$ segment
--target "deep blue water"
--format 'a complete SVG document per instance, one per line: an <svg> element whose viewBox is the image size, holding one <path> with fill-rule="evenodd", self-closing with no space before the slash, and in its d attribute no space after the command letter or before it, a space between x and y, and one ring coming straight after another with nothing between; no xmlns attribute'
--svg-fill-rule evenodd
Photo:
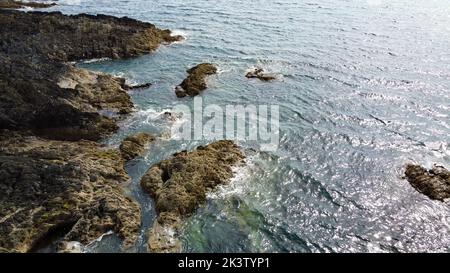
<svg viewBox="0 0 450 273"><path fill-rule="evenodd" d="M153 54L126 60L104 61L81 65L88 68L120 75L135 83L154 82L153 87L131 93L138 111L121 123L120 132L106 142L116 147L126 135L140 131L160 133L170 126L156 115L178 103L192 103L192 98L177 99L173 89L186 75L185 70L201 61L218 64L221 72L209 79L209 88L201 95L205 104L275 104L280 106L280 143L278 151L257 153L248 158L248 166L239 170L232 184L218 190L187 222L182 236L186 252L395 252L450 251L450 205L431 200L415 191L401 176L405 163L414 162L430 167L434 162L450 168L450 1L318 0L262 0L248 1L226 0L168 0L154 1L84 0L78 1L60 0L59 6L49 9L72 13L100 13L136 18L182 33L188 38L185 42L162 47ZM154 143L146 157L132 162L127 168L133 178L129 191L143 206L143 223L141 239L134 251L145 251L146 231L155 217L152 200L143 193L139 186L139 179L151 165L178 151L195 147L200 143L160 139ZM263 82L244 78L245 70L253 66L260 66L280 76L275 82ZM118 240L110 235L94 245L91 251L118 251Z"/></svg>

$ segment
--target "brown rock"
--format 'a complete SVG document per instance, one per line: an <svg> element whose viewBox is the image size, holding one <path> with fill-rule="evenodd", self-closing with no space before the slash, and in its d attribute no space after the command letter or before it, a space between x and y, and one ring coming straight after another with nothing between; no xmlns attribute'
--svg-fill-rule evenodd
<svg viewBox="0 0 450 273"><path fill-rule="evenodd" d="M276 76L272 74L265 72L264 69L260 68L254 68L246 73L246 77L249 78L257 78L263 81L270 81L276 79Z"/></svg>
<svg viewBox="0 0 450 273"><path fill-rule="evenodd" d="M29 130L36 134L49 138L63 140L76 140L81 139L98 140L118 129L114 119L101 116L97 110L105 110L120 114L129 113L134 105L125 91L126 85L123 79L74 67L65 62L85 59L110 57L132 57L151 52L162 43L168 43L180 38L171 36L169 30L160 30L153 25L128 18L119 18L103 15L64 15L58 12L47 13L39 12L23 12L11 10L0 10L0 68L0 112L0 129L19 130Z"/></svg>
<svg viewBox="0 0 450 273"><path fill-rule="evenodd" d="M409 183L418 191L432 199L441 201L445 201L450 198L450 172L445 168L441 166L434 166L430 171L418 165L410 164L406 166L405 176Z"/></svg>
<svg viewBox="0 0 450 273"><path fill-rule="evenodd" d="M180 97L190 96L192 97L198 95L202 91L207 88L206 80L205 80L207 76L212 75L217 73L217 69L215 65L207 63L202 63L188 70L187 69L188 76L178 87L177 85L175 92L177 97L182 98Z"/></svg>
<svg viewBox="0 0 450 273"><path fill-rule="evenodd" d="M146 133L137 133L137 134L130 136L126 137L122 142L119 148L122 155L125 161L128 161L142 155L145 151L147 145L151 142L155 140L155 138L153 135Z"/></svg>
<svg viewBox="0 0 450 273"><path fill-rule="evenodd" d="M78 241L86 245L111 229L124 239L124 247L131 247L137 239L140 223L140 208L136 202L125 196L122 187L128 183L129 179L123 168L123 162L119 152L103 149L98 143L87 141L72 142L47 140L4 132L0 136L0 188L2 193L0 197L0 247L11 251L28 252L57 232L64 231L62 242Z"/></svg>
<svg viewBox="0 0 450 273"><path fill-rule="evenodd" d="M200 146L196 150L189 152L184 151L173 155L173 157L163 161L151 167L143 177L141 181L141 185L145 191L149 193L155 200L156 209L158 217L153 228L150 232L149 245L150 250L156 252L169 252L179 250L179 245L176 241L177 235L182 219L195 212L196 208L206 201L206 196L207 192L212 190L219 185L225 184L232 178L233 174L232 167L243 162L244 155L238 146L231 141L222 140L208 145L204 147Z"/></svg>

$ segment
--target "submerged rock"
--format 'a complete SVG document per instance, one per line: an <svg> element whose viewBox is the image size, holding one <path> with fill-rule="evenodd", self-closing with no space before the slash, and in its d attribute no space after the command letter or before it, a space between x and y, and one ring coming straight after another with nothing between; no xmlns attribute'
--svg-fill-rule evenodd
<svg viewBox="0 0 450 273"><path fill-rule="evenodd" d="M72 142L48 140L13 133L3 132L0 136L0 188L2 193L0 197L0 247L11 251L26 252L31 251L37 245L46 240L56 232L64 231L62 242L78 241L84 244L88 244L103 234L111 230L123 238L125 247L131 247L137 239L140 223L140 206L124 194L123 188L130 180L123 167L123 160L117 151L106 150L95 142L85 141Z"/></svg>
<svg viewBox="0 0 450 273"><path fill-rule="evenodd" d="M257 78L263 81L268 81L276 79L276 76L272 74L265 72L264 69L260 68L254 68L247 72L246 75L247 78Z"/></svg>
<svg viewBox="0 0 450 273"><path fill-rule="evenodd" d="M142 155L145 151L147 145L151 142L155 140L155 138L153 135L146 133L138 133L131 136L126 137L122 142L119 148L122 155L125 161L128 161Z"/></svg>
<svg viewBox="0 0 450 273"><path fill-rule="evenodd" d="M198 95L202 91L207 88L206 79L207 76L212 75L217 73L217 68L215 65L208 63L202 63L188 70L187 69L188 76L178 87L177 85L175 92L177 97L181 98L182 97L189 96L193 97Z"/></svg>
<svg viewBox="0 0 450 273"><path fill-rule="evenodd" d="M57 4L55 3L47 3L37 2L27 1L27 2L11 0L0 0L0 9L8 8L11 9L18 9L27 7L36 8L45 8L49 7L54 6Z"/></svg>
<svg viewBox="0 0 450 273"><path fill-rule="evenodd" d="M418 191L432 199L441 201L445 201L450 198L450 172L445 168L441 166L434 166L430 171L421 166L410 164L406 166L405 177L412 186Z"/></svg>
<svg viewBox="0 0 450 273"><path fill-rule="evenodd" d="M198 206L205 202L207 192L212 190L219 185L227 183L233 176L232 167L242 163L245 156L238 146L231 141L222 140L205 146L201 146L190 152L185 151L175 154L170 158L159 163L151 167L143 177L141 181L142 188L154 198L158 217L151 231L150 229L148 247L151 252L177 252L181 250L181 243L176 239L183 219L194 212Z"/></svg>

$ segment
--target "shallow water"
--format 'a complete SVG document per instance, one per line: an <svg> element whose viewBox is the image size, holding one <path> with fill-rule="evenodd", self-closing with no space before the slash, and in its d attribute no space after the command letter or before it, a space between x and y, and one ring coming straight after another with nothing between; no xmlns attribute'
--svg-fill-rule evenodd
<svg viewBox="0 0 450 273"><path fill-rule="evenodd" d="M119 133L106 142L116 147L126 135L140 131L160 133L171 125L160 119L157 114L181 102L191 104L192 98L177 99L173 89L185 76L186 69L200 62L217 63L222 73L209 79L210 88L201 95L205 104L275 104L280 106L280 145L277 151L252 154L248 160L248 166L240 170L232 183L211 194L207 204L188 220L183 235L185 250L195 252L395 252L450 251L450 209L448 205L430 200L417 192L401 178L404 163L415 162L430 167L434 162L450 167L450 92L450 6L447 0L392 1L270 0L247 1L225 0L214 1L192 0L137 1L101 0L59 0L60 5L49 9L72 13L102 13L139 19L182 33L188 38L185 42L162 47L153 54L126 60L92 62L81 66L123 76L135 83L154 82L152 87L131 93L138 111L122 123ZM152 200L139 188L139 179L151 165L179 150L195 148L199 143L159 139L144 158L135 160L127 168L133 179L129 192L142 205L143 217L142 235L135 251L145 251L146 231L155 218ZM246 69L257 65L281 76L276 81L268 83L243 78ZM113 236L105 236L102 241L89 246L89 252L119 252L120 241Z"/></svg>

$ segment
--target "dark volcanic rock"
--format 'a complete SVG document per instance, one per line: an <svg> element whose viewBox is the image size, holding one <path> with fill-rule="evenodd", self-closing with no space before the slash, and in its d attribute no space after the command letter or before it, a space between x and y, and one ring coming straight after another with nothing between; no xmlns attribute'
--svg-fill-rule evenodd
<svg viewBox="0 0 450 273"><path fill-rule="evenodd" d="M450 171L441 166L434 166L430 171L418 165L406 165L405 176L409 183L418 191L432 199L441 201L445 201L450 198Z"/></svg>
<svg viewBox="0 0 450 273"><path fill-rule="evenodd" d="M9 251L28 252L56 231L66 230L63 241L78 241L84 244L90 243L104 233L112 230L125 239L124 244L126 248L132 246L137 237L140 225L140 209L138 204L124 195L122 188L130 179L123 169L123 160L118 152L104 149L94 142L84 141L75 142L53 141L3 132L0 136L0 202L0 247Z"/></svg>
<svg viewBox="0 0 450 273"><path fill-rule="evenodd" d="M200 146L196 150L189 152L184 151L173 155L172 157L157 164L151 167L143 177L141 181L141 187L154 198L158 217L149 235L148 247L151 252L177 252L181 250L181 243L176 239L176 235L179 230L183 218L193 213L199 205L205 202L207 192L222 184L226 184L231 179L233 175L232 167L243 162L244 155L238 146L231 141L222 140L211 144L204 147Z"/></svg>
<svg viewBox="0 0 450 273"><path fill-rule="evenodd" d="M205 79L208 75L212 75L217 73L217 69L215 65L207 63L202 63L188 70L187 69L188 76L180 85L176 87L175 93L179 98L187 96L191 96L192 97L198 95L202 91L206 89L207 87Z"/></svg>
<svg viewBox="0 0 450 273"><path fill-rule="evenodd" d="M45 8L50 7L56 5L56 3L51 3L31 2L26 2L10 0L0 0L0 9L4 8L13 9L18 9L26 7L39 8Z"/></svg>
<svg viewBox="0 0 450 273"><path fill-rule="evenodd" d="M56 12L49 13L35 12L27 13L9 10L0 10L0 91L0 129L21 130L29 130L36 134L49 138L65 140L75 140L82 139L97 140L117 129L115 121L99 114L98 110L114 111L121 114L128 113L132 110L133 105L126 91L125 80L100 73L96 73L74 67L64 62L84 59L108 57L114 58L135 56L153 51L162 43L168 43L179 38L170 36L170 31L157 29L154 25L127 18L118 18L102 15L75 15L69 16Z"/></svg>
<svg viewBox="0 0 450 273"><path fill-rule="evenodd" d="M246 77L249 78L257 78L263 81L268 81L276 79L276 76L272 74L265 72L264 69L260 68L254 68L246 73Z"/></svg>
<svg viewBox="0 0 450 273"><path fill-rule="evenodd" d="M125 161L128 161L142 155L145 151L147 145L155 139L151 134L145 133L137 133L137 134L130 136L126 137L122 142L119 148L122 155Z"/></svg>

